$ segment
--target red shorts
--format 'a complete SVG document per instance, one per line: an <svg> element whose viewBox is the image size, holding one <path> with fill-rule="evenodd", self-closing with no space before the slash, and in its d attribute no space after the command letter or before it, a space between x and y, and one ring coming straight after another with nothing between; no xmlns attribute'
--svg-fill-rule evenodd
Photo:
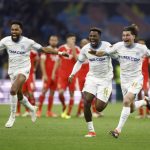
<svg viewBox="0 0 150 150"><path fill-rule="evenodd" d="M65 76L59 76L58 78L58 82L57 87L60 91L60 89L66 90L67 86L68 87L70 91L75 91L75 83L76 77L74 78L71 84L69 84L68 79L68 75L67 77Z"/></svg>
<svg viewBox="0 0 150 150"><path fill-rule="evenodd" d="M50 89L54 91L57 89L57 79L54 80L54 81L51 79L46 80L48 81L44 81L43 86L44 89Z"/></svg>
<svg viewBox="0 0 150 150"><path fill-rule="evenodd" d="M31 93L35 91L35 82L34 75L30 75L29 77L23 85L22 90L23 93L27 92Z"/></svg>

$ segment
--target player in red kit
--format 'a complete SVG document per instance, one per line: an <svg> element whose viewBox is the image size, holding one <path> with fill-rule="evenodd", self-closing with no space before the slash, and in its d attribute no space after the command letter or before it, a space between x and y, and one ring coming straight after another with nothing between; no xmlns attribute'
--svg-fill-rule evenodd
<svg viewBox="0 0 150 150"><path fill-rule="evenodd" d="M144 78L143 83L143 87L141 92L140 90L139 96L138 94L139 99L142 99L142 94L143 96L142 92L143 91L145 96L148 96L148 91L150 86L149 85L149 67L148 69L149 63L149 58L147 57L146 56L143 60L142 69L142 73ZM145 116L144 113L144 108L142 107L139 108L139 112L138 116L135 117L138 119L143 118L145 117L150 118L150 110L146 107L145 113L147 114ZM145 44L144 40L138 40L138 43L143 44Z"/></svg>
<svg viewBox="0 0 150 150"><path fill-rule="evenodd" d="M76 41L76 36L73 34L68 34L66 38L66 44L60 46L59 48L59 52L68 52L70 54L69 57L70 58L60 57L59 58L59 59L55 64L53 72L52 78L55 79L55 73L57 68L59 67L58 83L57 86L59 94L59 98L63 106L63 113L61 115L62 118L69 119L71 114L72 109L74 102L74 97L75 83L76 79L70 84L69 85L68 78L72 70L74 65L76 62L78 54L80 50L78 46L75 45ZM70 98L69 105L68 103L68 108L66 108L64 93L67 87L69 88Z"/></svg>
<svg viewBox="0 0 150 150"><path fill-rule="evenodd" d="M37 51L33 50L32 49L30 55L31 67L29 77L25 83L23 85L22 90L23 94L27 97L29 102L33 105L35 105L35 99L34 95L35 87L35 72L38 65L39 59L39 57ZM16 116L20 116L21 112L21 109L20 111L21 107L19 100L17 106L17 111ZM28 108L26 108L26 112L21 116L25 117L30 115L29 112Z"/></svg>
<svg viewBox="0 0 150 150"><path fill-rule="evenodd" d="M48 99L48 103L46 116L49 117L57 117L57 115L56 114L52 112L53 99L55 91L57 87L57 83L58 71L55 72L55 78L53 81L51 77L52 75L52 71L55 63L58 59L58 57L57 55L53 55L45 53L44 52L41 56L41 60L40 62L42 74L43 82L43 86L42 91L39 98L39 104L37 114L38 117L41 117L42 111L43 101L44 103L45 98L45 94L46 94L48 90L50 90ZM51 47L56 50L57 50L57 46L59 41L57 36L55 35L51 35L49 39L49 47Z"/></svg>

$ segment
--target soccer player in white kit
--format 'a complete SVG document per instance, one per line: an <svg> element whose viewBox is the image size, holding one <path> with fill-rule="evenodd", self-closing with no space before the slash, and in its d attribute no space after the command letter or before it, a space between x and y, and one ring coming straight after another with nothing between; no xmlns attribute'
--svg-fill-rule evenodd
<svg viewBox="0 0 150 150"><path fill-rule="evenodd" d="M91 49L95 50L93 51L99 51L97 50L102 49L106 50L111 44L107 42L103 41L101 41L101 30L98 28L94 27L90 29L89 35L89 39L90 43L87 44L82 48L78 58L78 60L74 66L73 70L69 78L70 83L77 72L78 72L81 67L82 63L86 60L90 61L89 62L89 71L87 74L86 79L83 90L82 89L84 100L84 116L87 123L88 129L88 134L84 136L87 137L92 137L96 136L96 132L95 132L92 120L92 116L90 108L91 108L91 104L94 98L96 98L96 110L99 112L103 111L104 109L107 105L112 89L112 84L113 70L111 60L112 59L108 56L98 57L90 54L87 52Z"/></svg>
<svg viewBox="0 0 150 150"><path fill-rule="evenodd" d="M15 121L15 117L17 102L17 100L21 100L19 101L30 110L31 114L31 119L34 123L36 119L36 113L37 107L31 105L25 96L23 96L22 91L22 86L24 83L28 78L30 70L31 65L30 63L30 59L29 54L30 56L30 51L32 48L37 50L41 50L45 52L55 54L59 54L64 56L68 56L68 54L63 52L62 53L58 53L58 52L52 49L45 47L43 47L39 44L34 41L23 36L22 35L23 26L21 22L17 21L12 21L11 26L11 36L8 36L4 38L0 41L0 50L5 49L6 49L9 56L9 66L8 73L10 77L11 81L10 98L11 101L10 116L6 124L5 125L6 128L8 128L12 127Z"/></svg>
<svg viewBox="0 0 150 150"><path fill-rule="evenodd" d="M123 96L123 107L118 125L113 131L110 131L110 133L113 137L118 138L127 119L130 114L131 113L135 110L142 106L146 106L150 109L150 100L147 96L142 100L136 101L134 102L135 96L139 93L142 88L143 81L143 77L141 69L142 67L142 58L145 56L150 56L150 50L144 45L137 43L135 43L135 39L136 39L138 34L138 30L136 25L133 25L123 28L122 37L123 42L119 42L115 44L111 47L109 51L105 51L101 49L101 50L94 55L99 56L111 55L117 57L120 63L121 73L121 85ZM90 54L94 54L95 52L90 50Z"/></svg>

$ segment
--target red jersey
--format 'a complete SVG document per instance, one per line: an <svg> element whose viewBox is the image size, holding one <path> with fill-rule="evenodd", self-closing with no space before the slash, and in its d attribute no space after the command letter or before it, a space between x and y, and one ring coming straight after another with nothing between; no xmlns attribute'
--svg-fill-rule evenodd
<svg viewBox="0 0 150 150"><path fill-rule="evenodd" d="M149 87L149 69L148 71L149 63L149 58L145 57L143 61L142 68L142 73L144 78L143 83L143 89L148 89Z"/></svg>
<svg viewBox="0 0 150 150"><path fill-rule="evenodd" d="M89 70L89 63L87 62L83 64L82 65L82 66L77 74L78 79L79 83L79 87L81 91L82 91L85 81L86 76Z"/></svg>
<svg viewBox="0 0 150 150"><path fill-rule="evenodd" d="M67 57L59 56L61 60L61 62L59 68L59 73L62 77L62 75L68 77L69 77L69 76L71 73L74 66L76 62L77 61L73 58L72 51L69 47L68 48L66 44L65 44L59 47L59 49L60 52L65 52L69 53L69 57ZM81 49L77 46L75 47L76 49L76 53L79 54L80 50Z"/></svg>
<svg viewBox="0 0 150 150"><path fill-rule="evenodd" d="M30 74L34 74L35 63L37 56L38 58L38 53L36 51L32 50L31 49L30 55L30 59L31 65Z"/></svg>
<svg viewBox="0 0 150 150"><path fill-rule="evenodd" d="M149 76L148 65L149 67L149 58L145 57L143 61L142 68L142 73L144 77L144 78L148 78Z"/></svg>
<svg viewBox="0 0 150 150"><path fill-rule="evenodd" d="M32 50L31 50L30 54L30 58L31 64L30 72L29 76L27 80L23 85L22 89L23 93L28 91L29 92L34 92L35 88L35 76L34 72L35 74L34 70L35 66L35 61L37 61L38 53L36 51Z"/></svg>
<svg viewBox="0 0 150 150"><path fill-rule="evenodd" d="M59 58L58 55L50 54L46 53L42 53L44 54L41 54L41 58L45 60L45 66L46 72L49 78L50 76L50 79L52 74L53 68L55 63L58 59Z"/></svg>

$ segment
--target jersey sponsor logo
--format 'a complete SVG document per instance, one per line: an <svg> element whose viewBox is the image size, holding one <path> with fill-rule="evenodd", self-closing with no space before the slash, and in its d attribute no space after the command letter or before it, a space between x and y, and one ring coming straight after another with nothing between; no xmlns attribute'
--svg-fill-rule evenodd
<svg viewBox="0 0 150 150"><path fill-rule="evenodd" d="M119 56L120 59L123 59L133 61L140 61L140 59L138 58L133 57L129 56Z"/></svg>
<svg viewBox="0 0 150 150"><path fill-rule="evenodd" d="M88 60L92 62L95 61L103 61L107 59L105 58L92 58Z"/></svg>
<svg viewBox="0 0 150 150"><path fill-rule="evenodd" d="M23 51L21 51L9 50L9 53L18 54L25 54L25 52Z"/></svg>

